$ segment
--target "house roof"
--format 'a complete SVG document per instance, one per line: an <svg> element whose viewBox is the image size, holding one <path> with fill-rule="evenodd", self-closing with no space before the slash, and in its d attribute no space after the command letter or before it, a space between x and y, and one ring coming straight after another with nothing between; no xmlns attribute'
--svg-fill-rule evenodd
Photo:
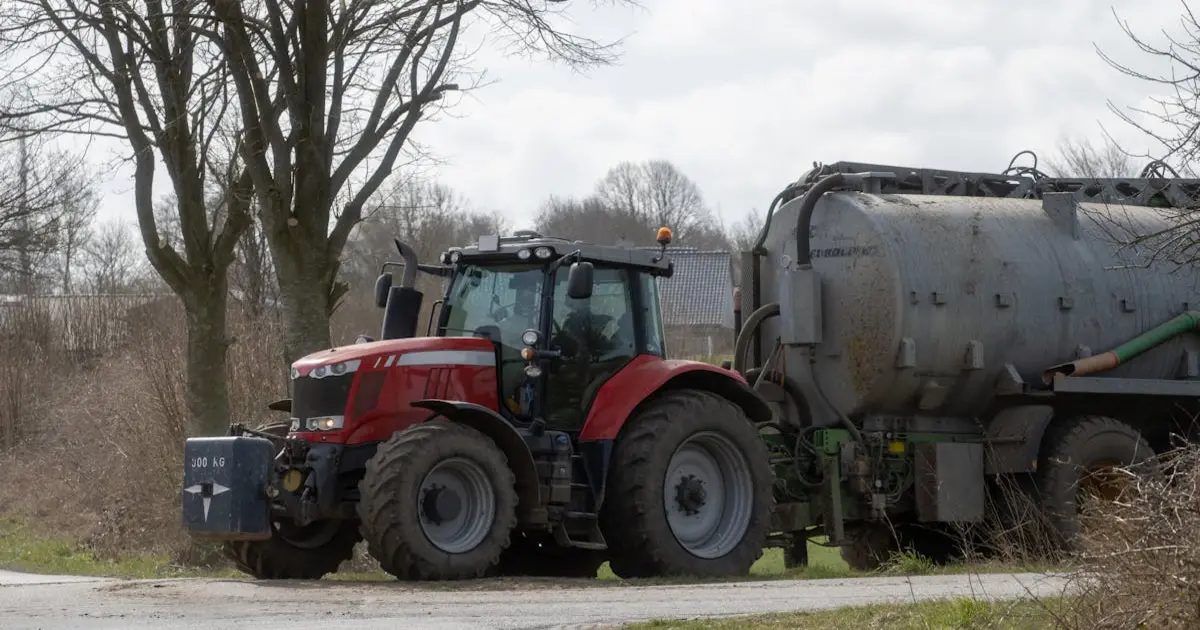
<svg viewBox="0 0 1200 630"><path fill-rule="evenodd" d="M671 278L659 278L660 294L664 325L671 326L716 326L734 328L733 279L733 264L732 253L725 251L699 251L694 249L668 248L668 254L675 265Z"/></svg>

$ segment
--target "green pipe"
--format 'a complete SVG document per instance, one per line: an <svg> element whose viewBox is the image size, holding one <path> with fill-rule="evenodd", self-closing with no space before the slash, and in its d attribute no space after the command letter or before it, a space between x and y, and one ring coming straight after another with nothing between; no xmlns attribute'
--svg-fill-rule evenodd
<svg viewBox="0 0 1200 630"><path fill-rule="evenodd" d="M1189 310L1104 353L1051 367L1044 372L1043 377L1044 382L1049 384L1058 373L1067 376L1083 376L1113 369L1176 337L1189 332L1200 330L1200 311Z"/></svg>

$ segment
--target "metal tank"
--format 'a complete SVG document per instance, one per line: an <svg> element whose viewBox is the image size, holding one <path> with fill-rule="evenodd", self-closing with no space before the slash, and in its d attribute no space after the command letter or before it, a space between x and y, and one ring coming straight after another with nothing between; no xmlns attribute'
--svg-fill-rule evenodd
<svg viewBox="0 0 1200 630"><path fill-rule="evenodd" d="M1169 265L1147 265L1144 253L1117 245L1131 233L1148 234L1168 227L1158 210L1148 207L1077 203L1070 193L1049 193L1042 199L893 194L838 191L825 193L814 207L811 223L811 272L797 266L797 215L803 200L799 197L776 209L763 243L766 253L760 263L760 304L781 302L781 314L762 322L762 356L768 357L781 333L786 340L808 335L815 344L785 346L775 362L801 389L820 426L837 420L811 401L826 400L839 415L854 417L862 414L972 417L982 414L1010 365L1026 382L1041 384L1042 372L1052 365L1103 352L1200 303L1195 274ZM1189 336L1172 340L1105 375L1147 378L1178 378L1181 368L1195 371L1196 341ZM812 318L808 306L820 301L819 318Z"/></svg>

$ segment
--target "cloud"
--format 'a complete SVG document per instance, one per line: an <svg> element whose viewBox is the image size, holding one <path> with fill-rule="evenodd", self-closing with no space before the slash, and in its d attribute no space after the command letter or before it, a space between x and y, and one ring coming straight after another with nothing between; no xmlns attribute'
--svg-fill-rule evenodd
<svg viewBox="0 0 1200 630"><path fill-rule="evenodd" d="M970 170L1002 170L1015 152L1029 148L1048 155L1063 134L1097 136L1101 119L1128 141L1141 141L1106 110L1106 98L1121 97L1131 104L1143 98L1149 86L1124 79L1095 53L1094 43L1122 60L1149 61L1127 42L1106 4L1089 0L1015 0L1006 4L941 0L901 3L872 0L815 7L789 0L736 3L725 0L660 0L646 12L612 11L578 17L580 31L632 32L622 64L578 76L556 67L484 56L479 59L500 73L500 82L463 98L454 116L420 126L415 136L448 162L438 175L482 208L500 210L518 222L529 219L546 195L585 195L606 169L621 160L670 159L698 183L712 204L731 222L751 207L764 207L779 189L818 161L852 160ZM1115 6L1142 34L1175 20L1180 7L1166 0L1121 0Z"/></svg>

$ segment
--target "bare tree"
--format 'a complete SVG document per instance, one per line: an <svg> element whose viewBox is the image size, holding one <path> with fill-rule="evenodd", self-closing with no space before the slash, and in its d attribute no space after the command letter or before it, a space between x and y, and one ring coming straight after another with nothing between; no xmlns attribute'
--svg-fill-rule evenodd
<svg viewBox="0 0 1200 630"><path fill-rule="evenodd" d="M383 261L396 259L397 254L393 240L397 237L412 246L419 259L429 262L451 246L469 244L482 235L502 232L506 226L499 214L473 210L468 201L447 185L434 181L406 177L396 179L382 202L374 206L357 226L347 247L345 277L372 283Z"/></svg>
<svg viewBox="0 0 1200 630"><path fill-rule="evenodd" d="M229 117L238 113L227 92L231 79L212 29L216 28L205 0L150 0L138 4L105 0L5 0L0 5L0 43L3 47L5 84L0 95L0 125L25 135L62 134L116 138L124 142L134 169L134 200L142 240L151 265L184 303L187 325L187 405L194 434L222 433L230 420L225 366L228 342L226 322L227 274L238 238L250 223L251 179L226 147L240 143ZM154 176L160 162L171 179L180 238L177 246L163 235L155 214ZM206 204L215 171L226 175L231 201L223 213L210 212ZM222 137L234 139L227 144L213 142Z"/></svg>
<svg viewBox="0 0 1200 630"><path fill-rule="evenodd" d="M593 194L582 199L550 197L540 208L535 222L539 230L545 233L597 242L626 242L640 246L654 246L657 228L664 226L672 228L677 244L702 249L728 249L728 238L714 213L707 206L697 185L670 162L655 160L641 163L622 162L609 169L597 183Z"/></svg>
<svg viewBox="0 0 1200 630"><path fill-rule="evenodd" d="M752 250L758 239L765 224L764 215L757 209L751 209L736 222L731 229L729 237L735 252L747 252Z"/></svg>
<svg viewBox="0 0 1200 630"><path fill-rule="evenodd" d="M1137 177L1139 170L1133 161L1133 157L1108 136L1104 136L1103 146L1097 147L1089 139L1076 140L1069 138L1062 139L1054 155L1046 161L1049 175L1060 177L1107 178Z"/></svg>
<svg viewBox="0 0 1200 630"><path fill-rule="evenodd" d="M99 199L93 191L72 201L65 207L64 217L60 223L57 252L59 259L59 282L61 293L65 295L70 294L74 287L73 282L82 249L89 241L91 233L91 225L97 212Z"/></svg>
<svg viewBox="0 0 1200 630"><path fill-rule="evenodd" d="M1187 4L1182 3L1183 12L1180 18L1181 34L1173 35L1162 29L1163 44L1153 44L1134 33L1129 24L1114 13L1126 36L1143 52L1160 64L1165 61L1171 70L1159 73L1147 73L1115 60L1098 49L1100 56L1112 67L1124 75L1146 82L1151 88L1167 95L1150 97L1153 107L1121 107L1110 101L1109 108L1126 123L1132 126L1163 147L1163 154L1157 159L1184 167L1195 162L1200 152L1200 45L1200 22ZM1145 122L1135 118L1144 118Z"/></svg>
<svg viewBox="0 0 1200 630"><path fill-rule="evenodd" d="M1145 136L1161 147L1161 156L1147 166L1147 175L1161 176L1185 174L1195 177L1193 166L1200 151L1200 22L1185 2L1179 24L1182 32L1174 35L1162 29L1163 44L1155 44L1135 34L1128 24L1117 15L1117 20L1127 36L1142 52L1159 64L1166 62L1170 69L1162 72L1148 73L1116 60L1098 49L1100 56L1119 73L1142 81L1164 96L1151 96L1152 107L1121 107L1109 101L1109 108L1126 123L1141 131ZM1148 265L1163 262L1177 266L1190 266L1200 263L1200 220L1196 213L1200 200L1193 198L1188 203L1176 198L1174 206L1156 211L1167 220L1167 228L1147 231L1118 208L1107 210L1103 215L1093 212L1088 215L1114 242L1120 243L1131 258L1130 265ZM1151 160L1148 151L1145 155L1131 156Z"/></svg>
<svg viewBox="0 0 1200 630"><path fill-rule="evenodd" d="M330 345L329 318L347 288L337 278L342 250L368 202L412 145L410 135L420 121L434 115L444 94L463 87L453 81L466 79L466 56L459 39L464 29L473 29L485 39L510 41L518 52L538 54L579 67L610 63L614 58L614 47L564 32L555 26L562 9L547 0L400 0L385 3L372 0L311 0L304 2L208 0L221 23L219 39L231 68L247 139L243 149L275 263L285 327L286 356L289 360Z"/></svg>
<svg viewBox="0 0 1200 630"><path fill-rule="evenodd" d="M543 203L535 219L536 229L545 234L606 244L625 242L637 245L652 245L657 227L640 215L623 210L615 210L599 197L594 195L583 199L550 197Z"/></svg>
<svg viewBox="0 0 1200 630"><path fill-rule="evenodd" d="M92 193L81 157L52 149L46 143L24 138L16 134L8 134L0 146L0 260L0 272L14 277L17 290L23 293L34 293L45 270L45 263L63 243L64 230L78 221L77 211Z"/></svg>
<svg viewBox="0 0 1200 630"><path fill-rule="evenodd" d="M98 225L94 235L83 247L83 274L90 293L114 295L129 292L136 282L140 274L139 261L135 237L130 225L122 220L111 220Z"/></svg>
<svg viewBox="0 0 1200 630"><path fill-rule="evenodd" d="M687 240L715 220L697 185L670 162L662 160L651 160L642 163L622 162L611 168L596 186L596 195L606 207L618 214L636 218L644 224L670 227L681 240Z"/></svg>

